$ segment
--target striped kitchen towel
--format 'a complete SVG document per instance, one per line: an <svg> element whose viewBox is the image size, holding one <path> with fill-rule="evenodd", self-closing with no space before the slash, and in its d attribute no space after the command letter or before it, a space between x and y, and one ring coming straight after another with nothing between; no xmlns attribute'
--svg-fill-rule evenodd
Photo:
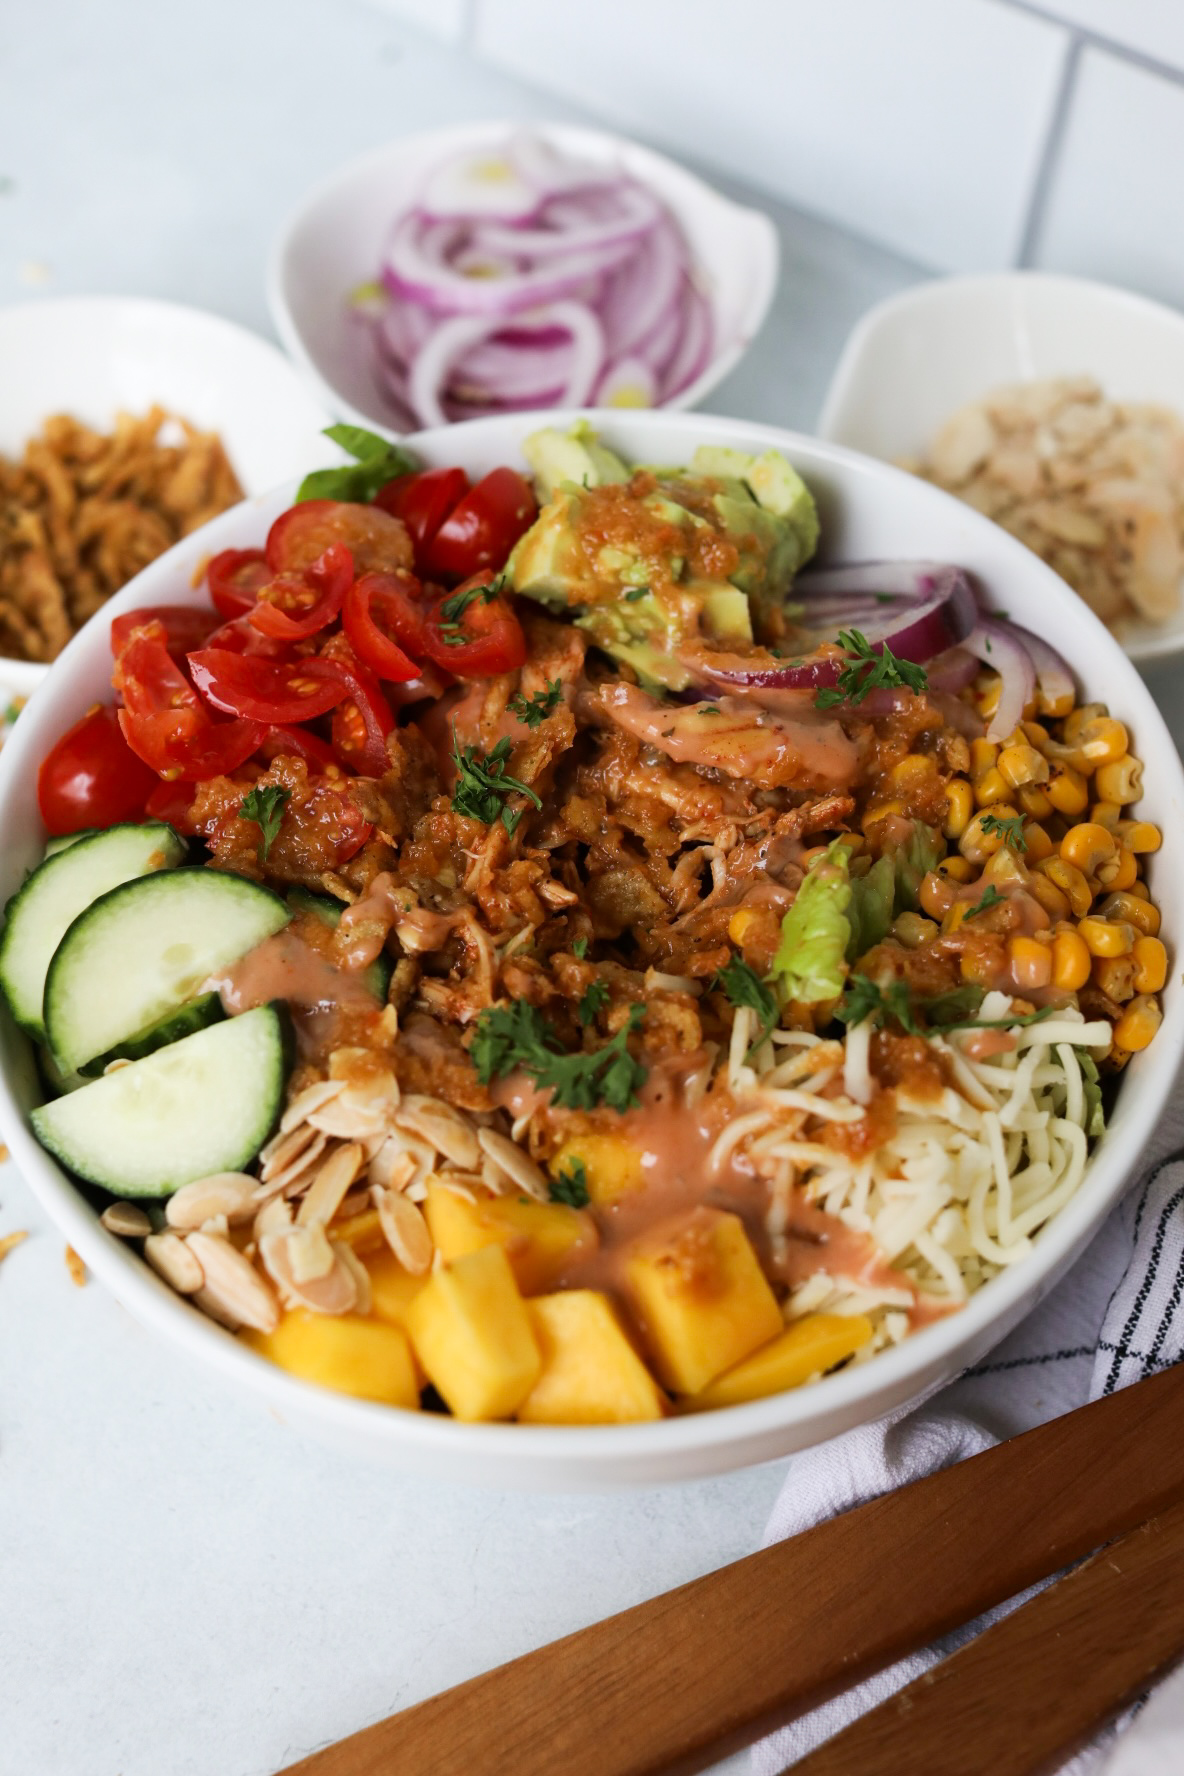
<svg viewBox="0 0 1184 1776"><path fill-rule="evenodd" d="M984 1361L915 1412L866 1426L793 1458L765 1536L767 1545L1076 1407L1165 1368L1184 1356L1184 1156L1178 1151L1159 1161L1121 1203L1071 1272L1021 1326ZM916 1654L760 1743L753 1751L753 1776L774 1776L978 1632L989 1617ZM1136 1719L1138 1708L1063 1769L1062 1776L1104 1776L1119 1731ZM1121 1742L1125 1760L1142 1729L1141 1719ZM1181 1130L1160 1130L1159 1151L1168 1133L1178 1150ZM1184 1770L1184 1738L1180 1739L1173 1768Z"/></svg>

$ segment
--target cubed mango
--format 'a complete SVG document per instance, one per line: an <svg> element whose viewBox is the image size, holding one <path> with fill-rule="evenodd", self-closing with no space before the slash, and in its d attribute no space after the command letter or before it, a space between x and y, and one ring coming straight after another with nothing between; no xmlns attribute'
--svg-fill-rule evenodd
<svg viewBox="0 0 1184 1776"><path fill-rule="evenodd" d="M582 1163L584 1179L592 1202L600 1206L610 1205L621 1196L642 1186L644 1181L641 1151L637 1146L615 1135L590 1133L569 1137L547 1164L552 1177L571 1172L574 1162Z"/></svg>
<svg viewBox="0 0 1184 1776"><path fill-rule="evenodd" d="M567 1265L579 1256L597 1248L599 1236L591 1215L560 1203L545 1203L515 1195L483 1195L473 1201L444 1185L431 1184L424 1209L434 1244L447 1262L494 1244L504 1248L520 1289L526 1295L538 1295L553 1287Z"/></svg>
<svg viewBox="0 0 1184 1776"><path fill-rule="evenodd" d="M504 1248L499 1243L473 1251L434 1271L408 1310L408 1328L423 1369L456 1417L467 1421L512 1417L532 1389L542 1368L539 1349Z"/></svg>
<svg viewBox="0 0 1184 1776"><path fill-rule="evenodd" d="M625 1261L626 1282L660 1381L677 1394L697 1394L719 1375L777 1336L783 1325L781 1312L739 1216L702 1206L676 1222L667 1223L638 1240Z"/></svg>
<svg viewBox="0 0 1184 1776"><path fill-rule="evenodd" d="M407 1337L401 1329L376 1318L353 1315L331 1316L298 1309L284 1313L274 1331L267 1334L250 1331L241 1334L246 1342L277 1365L306 1380L358 1397L413 1410L419 1406L419 1386Z"/></svg>
<svg viewBox="0 0 1184 1776"><path fill-rule="evenodd" d="M820 1313L805 1316L789 1325L780 1335L722 1374L699 1393L681 1403L689 1410L703 1410L737 1404L800 1386L812 1376L830 1369L870 1341L874 1327L864 1315L844 1316Z"/></svg>
<svg viewBox="0 0 1184 1776"><path fill-rule="evenodd" d="M380 1250L366 1253L364 1262L371 1284L372 1313L384 1321L406 1329L408 1311L411 1304L426 1285L428 1278L424 1275L413 1275L405 1269L385 1242Z"/></svg>
<svg viewBox="0 0 1184 1776"><path fill-rule="evenodd" d="M650 1420L662 1417L666 1401L651 1374L631 1345L607 1296L592 1290L570 1290L528 1300L527 1309L542 1357L542 1373L517 1413L521 1422L560 1424L601 1424Z"/></svg>

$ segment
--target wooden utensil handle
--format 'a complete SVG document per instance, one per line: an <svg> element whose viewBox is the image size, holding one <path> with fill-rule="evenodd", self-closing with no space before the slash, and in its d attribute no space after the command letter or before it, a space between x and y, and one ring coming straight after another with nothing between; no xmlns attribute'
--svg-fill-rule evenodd
<svg viewBox="0 0 1184 1776"><path fill-rule="evenodd" d="M1184 1503L1132 1531L872 1711L792 1767L792 1776L899 1776L902 1771L958 1772L958 1776L1039 1776L1055 1768L1184 1650Z"/></svg>
<svg viewBox="0 0 1184 1776"><path fill-rule="evenodd" d="M1111 1396L413 1706L289 1767L287 1776L526 1776L656 1776L656 1772L695 1771L1121 1535L1184 1497L1184 1371L1182 1366Z"/></svg>

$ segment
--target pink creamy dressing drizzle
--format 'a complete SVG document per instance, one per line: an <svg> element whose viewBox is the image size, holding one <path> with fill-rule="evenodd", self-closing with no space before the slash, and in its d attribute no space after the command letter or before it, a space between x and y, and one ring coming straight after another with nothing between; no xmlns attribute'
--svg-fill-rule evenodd
<svg viewBox="0 0 1184 1776"><path fill-rule="evenodd" d="M338 944L342 966L348 969L365 968L379 956L392 929L396 931L404 949L417 953L441 949L457 923L458 915L441 913L409 903L412 898L408 889L397 885L393 875L381 871L373 880L364 896L343 912L338 931L350 940L344 947Z"/></svg>
<svg viewBox="0 0 1184 1776"><path fill-rule="evenodd" d="M348 1018L373 1017L379 1007L360 975L344 970L332 956L322 954L287 928L266 939L235 964L204 982L201 991L218 991L227 1014L233 1016L276 999L286 1001L292 1016L301 1057L312 1060L340 1044Z"/></svg>

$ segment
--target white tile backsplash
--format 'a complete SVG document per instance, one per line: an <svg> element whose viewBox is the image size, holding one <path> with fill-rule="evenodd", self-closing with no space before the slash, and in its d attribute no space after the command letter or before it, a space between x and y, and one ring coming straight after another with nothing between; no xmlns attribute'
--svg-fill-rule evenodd
<svg viewBox="0 0 1184 1776"><path fill-rule="evenodd" d="M1035 264L1126 285L1184 307L1184 92L1184 86L1098 51L1085 51L1035 250Z"/></svg>
<svg viewBox="0 0 1184 1776"><path fill-rule="evenodd" d="M458 43L466 28L468 15L467 0L368 0L369 4L447 42Z"/></svg>
<svg viewBox="0 0 1184 1776"><path fill-rule="evenodd" d="M938 268L969 269L1009 263L1017 250L1067 46L1064 30L993 0L749 0L607 0L583 7L556 0L478 0L475 46L480 54L549 89L572 97L621 128L709 166L714 165Z"/></svg>
<svg viewBox="0 0 1184 1776"><path fill-rule="evenodd" d="M1184 70L1184 4L1179 0L1037 0L1040 10L1055 14L1069 23Z"/></svg>

